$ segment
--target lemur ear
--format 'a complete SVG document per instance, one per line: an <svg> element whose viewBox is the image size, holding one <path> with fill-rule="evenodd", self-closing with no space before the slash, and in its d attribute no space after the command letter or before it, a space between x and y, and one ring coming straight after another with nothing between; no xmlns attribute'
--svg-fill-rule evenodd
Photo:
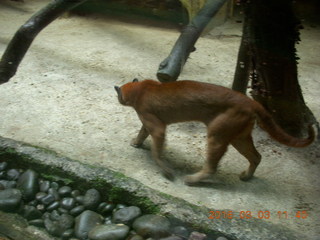
<svg viewBox="0 0 320 240"><path fill-rule="evenodd" d="M133 82L137 82L140 81L136 78L135 78L131 81Z"/></svg>

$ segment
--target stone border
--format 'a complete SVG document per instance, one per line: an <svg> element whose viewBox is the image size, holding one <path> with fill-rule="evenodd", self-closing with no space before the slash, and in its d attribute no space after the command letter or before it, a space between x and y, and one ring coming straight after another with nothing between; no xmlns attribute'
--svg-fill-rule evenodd
<svg viewBox="0 0 320 240"><path fill-rule="evenodd" d="M30 168L36 171L46 178L51 178L57 181L61 180L69 184L77 187L82 186L87 189L93 187L100 191L104 199L138 206L147 213L154 213L166 216L170 218L176 218L190 225L199 231L220 233L232 239L247 240L263 240L267 239L288 240L301 239L301 237L294 233L289 229L285 229L260 219L224 219L212 220L208 219L209 215L209 211L214 211L219 209L211 209L194 205L181 199L168 195L152 189L144 185L140 182L112 170L82 163L59 155L52 151L33 146L6 138L0 137L0 161L7 161L12 167L25 169ZM225 209L218 211L229 211Z"/></svg>

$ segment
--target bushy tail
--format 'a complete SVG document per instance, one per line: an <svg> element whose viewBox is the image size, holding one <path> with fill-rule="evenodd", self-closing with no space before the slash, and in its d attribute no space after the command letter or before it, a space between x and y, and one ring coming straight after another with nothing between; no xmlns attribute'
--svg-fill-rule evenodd
<svg viewBox="0 0 320 240"><path fill-rule="evenodd" d="M310 145L314 140L316 135L314 129L311 124L310 126L309 124L308 133L308 137L304 139L300 139L292 136L286 133L281 127L276 124L269 113L259 104L257 104L256 107L255 111L257 115L258 119L258 125L264 130L269 133L270 136L277 141L285 145L293 147L304 147Z"/></svg>

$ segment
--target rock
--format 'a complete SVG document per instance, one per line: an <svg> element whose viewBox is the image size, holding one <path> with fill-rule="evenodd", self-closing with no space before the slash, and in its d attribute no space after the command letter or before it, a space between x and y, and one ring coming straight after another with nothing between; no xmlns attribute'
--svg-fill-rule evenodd
<svg viewBox="0 0 320 240"><path fill-rule="evenodd" d="M6 179L7 177L7 180L11 181L15 181L19 178L20 174L19 170L15 169L9 169L7 172L6 176L7 175Z"/></svg>
<svg viewBox="0 0 320 240"><path fill-rule="evenodd" d="M59 228L58 223L55 221L50 220L52 219L46 218L44 221L45 228L50 234L54 236L59 237L63 234L62 233Z"/></svg>
<svg viewBox="0 0 320 240"><path fill-rule="evenodd" d="M56 190L60 189L59 188L59 184L56 182L51 182L50 187L51 188L55 189Z"/></svg>
<svg viewBox="0 0 320 240"><path fill-rule="evenodd" d="M133 223L133 228L136 232L138 234L145 238L146 238L150 237L155 239L163 237L162 238L166 237L170 235L170 223L168 219L164 217L156 215L150 214L146 215L144 215L136 219Z"/></svg>
<svg viewBox="0 0 320 240"><path fill-rule="evenodd" d="M62 214L56 221L52 220L49 218L45 218L44 223L46 230L52 235L57 237L61 237L67 230L72 228L74 224L74 220L72 216L66 214Z"/></svg>
<svg viewBox="0 0 320 240"><path fill-rule="evenodd" d="M22 194L20 190L16 189L7 189L0 191L0 210L7 212L14 212L18 210L22 202Z"/></svg>
<svg viewBox="0 0 320 240"><path fill-rule="evenodd" d="M44 192L38 192L39 193L36 193L35 198L38 202L39 201L44 197L48 195Z"/></svg>
<svg viewBox="0 0 320 240"><path fill-rule="evenodd" d="M48 190L48 194L52 195L53 197L54 195L55 200L60 200L60 197L57 190L54 188L49 188Z"/></svg>
<svg viewBox="0 0 320 240"><path fill-rule="evenodd" d="M74 218L70 215L66 214L62 214L59 220L58 221L60 226L65 232L68 228L69 229L73 228L74 224Z"/></svg>
<svg viewBox="0 0 320 240"><path fill-rule="evenodd" d="M27 170L20 176L17 182L17 188L21 190L22 194L24 200L29 201L33 200L35 197L35 196L39 189L38 178L38 174L32 170Z"/></svg>
<svg viewBox="0 0 320 240"><path fill-rule="evenodd" d="M75 197L76 202L82 205L83 205L84 201L84 196L83 195L79 195Z"/></svg>
<svg viewBox="0 0 320 240"><path fill-rule="evenodd" d="M229 240L225 237L221 236L216 239L217 240Z"/></svg>
<svg viewBox="0 0 320 240"><path fill-rule="evenodd" d="M94 210L97 209L98 205L100 204L101 198L100 193L95 189L90 189L88 190L87 190L84 196L83 204L86 208L90 210Z"/></svg>
<svg viewBox="0 0 320 240"><path fill-rule="evenodd" d="M50 182L48 181L42 181L40 184L40 191L46 193L47 193L50 187Z"/></svg>
<svg viewBox="0 0 320 240"><path fill-rule="evenodd" d="M46 206L52 204L56 199L54 195L52 194L46 194L45 196L40 199L40 202Z"/></svg>
<svg viewBox="0 0 320 240"><path fill-rule="evenodd" d="M58 207L59 209L60 203L59 201L55 201L52 203L48 206L47 206L46 210L48 211L52 211L57 209Z"/></svg>
<svg viewBox="0 0 320 240"><path fill-rule="evenodd" d="M58 189L58 194L59 192L60 197L67 197L71 196L72 189L70 189L72 188L68 186L64 186Z"/></svg>
<svg viewBox="0 0 320 240"><path fill-rule="evenodd" d="M177 226L172 229L172 234L173 234L180 237L187 239L190 233L189 232L184 226Z"/></svg>
<svg viewBox="0 0 320 240"><path fill-rule="evenodd" d="M100 211L102 212L100 213L104 215L111 214L116 207L116 205L112 203L109 203L106 205L102 208L101 209Z"/></svg>
<svg viewBox="0 0 320 240"><path fill-rule="evenodd" d="M43 228L45 227L44 222L44 220L42 219L36 219L32 220L28 222L30 226L31 225L38 227Z"/></svg>
<svg viewBox="0 0 320 240"><path fill-rule="evenodd" d="M7 162L0 162L0 172L5 170L7 167L8 166Z"/></svg>
<svg viewBox="0 0 320 240"><path fill-rule="evenodd" d="M60 212L58 213L65 214L69 213L70 212L66 209L61 207L60 206L57 210Z"/></svg>
<svg viewBox="0 0 320 240"><path fill-rule="evenodd" d="M53 210L50 214L49 216L50 220L54 221L58 221L60 218L60 214L57 210Z"/></svg>
<svg viewBox="0 0 320 240"><path fill-rule="evenodd" d="M78 196L80 196L80 191L78 190L74 190L71 192L71 196L75 198Z"/></svg>
<svg viewBox="0 0 320 240"><path fill-rule="evenodd" d="M68 240L69 239L73 236L74 232L74 229L70 229L66 230L66 231L62 233L61 238L64 240L64 239Z"/></svg>
<svg viewBox="0 0 320 240"><path fill-rule="evenodd" d="M89 233L89 239L94 240L123 240L125 239L129 232L129 227L125 225L121 224L111 224L107 225L100 225L93 228Z"/></svg>
<svg viewBox="0 0 320 240"><path fill-rule="evenodd" d="M113 217L112 219L113 223L122 223L127 225L130 226L137 217L141 216L141 209L135 206L131 206L129 207L125 207L120 209L115 212L114 211Z"/></svg>
<svg viewBox="0 0 320 240"><path fill-rule="evenodd" d="M102 202L98 205L97 210L100 214L101 212L108 204L107 202Z"/></svg>
<svg viewBox="0 0 320 240"><path fill-rule="evenodd" d="M39 211L44 212L46 209L44 205L42 204L37 204L36 207Z"/></svg>
<svg viewBox="0 0 320 240"><path fill-rule="evenodd" d="M205 236L207 235L202 233L196 232L192 232L189 237L188 240L205 240L207 236Z"/></svg>
<svg viewBox="0 0 320 240"><path fill-rule="evenodd" d="M37 219L41 218L42 214L37 208L33 206L25 205L23 208L22 212L22 216L28 220L30 221L31 220Z"/></svg>
<svg viewBox="0 0 320 240"><path fill-rule="evenodd" d="M108 216L104 218L104 224L112 224L112 216Z"/></svg>
<svg viewBox="0 0 320 240"><path fill-rule="evenodd" d="M75 199L70 197L66 197L68 198L63 198L60 203L60 206L65 209L68 210L70 210L75 207L76 203Z"/></svg>
<svg viewBox="0 0 320 240"><path fill-rule="evenodd" d="M0 179L6 179L6 172L4 171L0 171Z"/></svg>
<svg viewBox="0 0 320 240"><path fill-rule="evenodd" d="M1 180L0 179L0 184L3 185L4 189L6 189L15 188L16 186L16 181Z"/></svg>
<svg viewBox="0 0 320 240"><path fill-rule="evenodd" d="M88 238L88 234L92 229L98 225L102 224L103 219L101 215L94 212L90 210L86 210L77 217L75 223L75 236L81 240L84 240Z"/></svg>
<svg viewBox="0 0 320 240"><path fill-rule="evenodd" d="M127 239L130 240L144 240L144 238L139 235L135 234L137 235L134 235Z"/></svg>
<svg viewBox="0 0 320 240"><path fill-rule="evenodd" d="M183 240L186 239L178 236L170 236L168 237L158 239L161 240Z"/></svg>
<svg viewBox="0 0 320 240"><path fill-rule="evenodd" d="M77 216L82 213L85 209L86 208L82 205L78 205L80 206L77 206L70 210L70 214L73 216Z"/></svg>

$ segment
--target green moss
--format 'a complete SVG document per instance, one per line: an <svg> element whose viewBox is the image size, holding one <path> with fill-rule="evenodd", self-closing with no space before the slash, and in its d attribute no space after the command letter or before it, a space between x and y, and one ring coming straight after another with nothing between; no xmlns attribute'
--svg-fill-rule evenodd
<svg viewBox="0 0 320 240"><path fill-rule="evenodd" d="M74 183L74 180L73 180L69 178L62 177L55 175L43 173L41 173L41 177L47 180L52 181L58 182L62 182L66 185L70 185L70 184Z"/></svg>

